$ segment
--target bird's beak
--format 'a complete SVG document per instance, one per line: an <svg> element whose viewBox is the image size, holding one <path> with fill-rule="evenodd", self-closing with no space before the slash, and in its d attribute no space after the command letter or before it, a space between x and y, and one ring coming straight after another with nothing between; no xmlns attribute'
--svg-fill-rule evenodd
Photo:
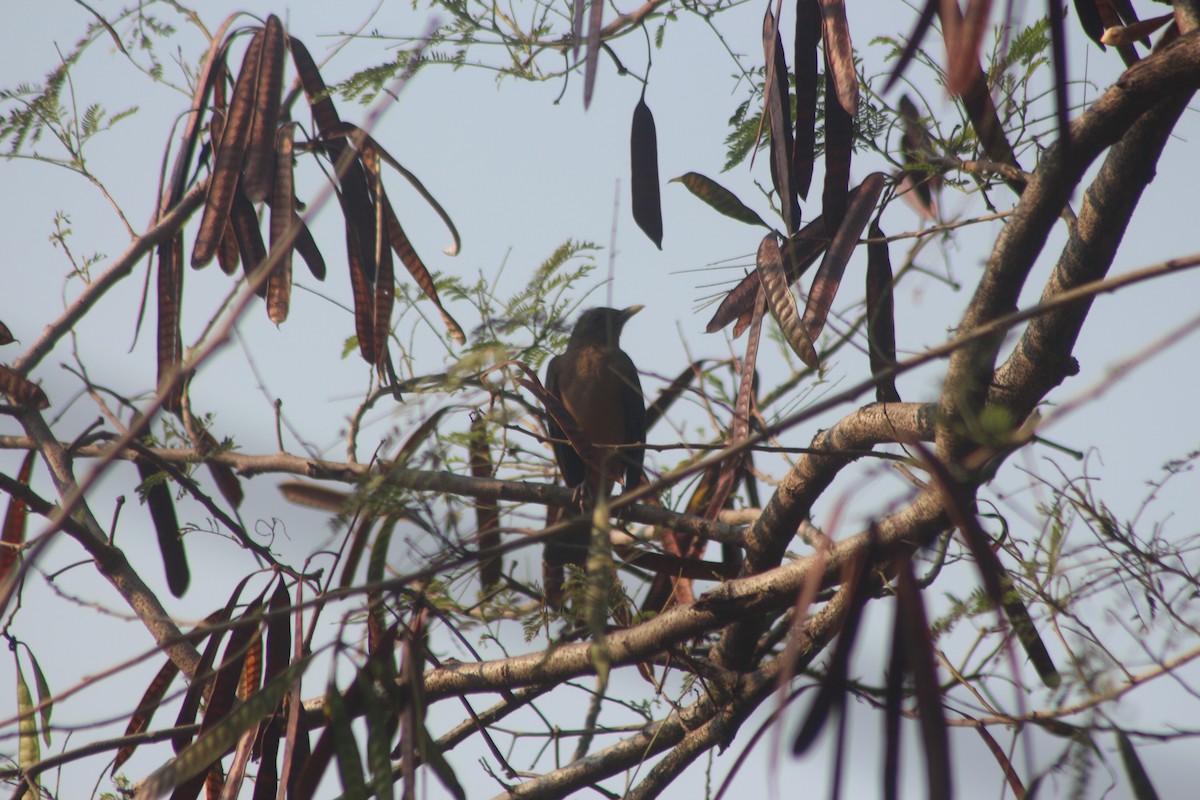
<svg viewBox="0 0 1200 800"><path fill-rule="evenodd" d="M633 316L643 309L646 306L638 304L626 308L622 310L620 315L623 323L628 321Z"/></svg>

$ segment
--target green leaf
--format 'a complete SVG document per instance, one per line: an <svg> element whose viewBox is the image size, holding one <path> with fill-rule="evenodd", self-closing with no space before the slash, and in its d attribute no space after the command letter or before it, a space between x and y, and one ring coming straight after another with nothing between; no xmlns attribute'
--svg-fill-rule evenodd
<svg viewBox="0 0 1200 800"><path fill-rule="evenodd" d="M350 722L350 718L343 699L337 689L336 685L331 682L326 693L324 706L330 722L329 732L332 737L334 750L336 754L343 791L343 796L347 798L365 798L367 794L358 747Z"/></svg>
<svg viewBox="0 0 1200 800"><path fill-rule="evenodd" d="M1152 784L1127 734L1121 730L1117 730L1118 743L1121 757L1130 785L1137 800L1158 800L1159 796Z"/></svg>
<svg viewBox="0 0 1200 800"><path fill-rule="evenodd" d="M736 220L752 225L758 225L771 230L770 226L755 212L740 201L735 194L708 177L696 172L689 172L673 179L669 182L680 182L693 194L719 212Z"/></svg>
<svg viewBox="0 0 1200 800"><path fill-rule="evenodd" d="M391 779L391 736L392 730L388 725L388 717L390 710L384 703L374 700L373 695L374 691L366 674L359 672L360 690L367 700L366 707L367 733L367 769L371 771L371 791L380 800L391 800L394 783Z"/></svg>
<svg viewBox="0 0 1200 800"><path fill-rule="evenodd" d="M1049 27L1049 18L1043 17L1011 38L1008 45L1007 58L1010 62L1016 62L1028 67L1037 59L1043 58L1050 46Z"/></svg>
<svg viewBox="0 0 1200 800"><path fill-rule="evenodd" d="M39 712L42 722L42 734L44 742L48 747L51 743L50 730L49 726L53 707L53 697L45 677L36 658L26 645L26 651L29 657L37 689L39 705Z"/></svg>
<svg viewBox="0 0 1200 800"><path fill-rule="evenodd" d="M389 515L376 536L372 547L371 556L368 563L367 578L368 583L375 583L382 580L387 563L387 558L391 536L399 517L395 515Z"/></svg>
<svg viewBox="0 0 1200 800"><path fill-rule="evenodd" d="M439 780L456 800L466 800L466 793L457 779L453 770L422 723L418 726L419 734L418 748L422 761L432 769Z"/></svg>
<svg viewBox="0 0 1200 800"><path fill-rule="evenodd" d="M364 700L367 731L366 757L367 765L370 774L371 792L381 800L391 800L393 796L393 783L390 756L391 744L393 728L389 726L389 720L394 718L395 710L377 693L369 673L365 669L359 671L357 677L358 689Z"/></svg>
<svg viewBox="0 0 1200 800"><path fill-rule="evenodd" d="M17 707L19 718L18 734L19 738L19 746L18 763L23 773L40 761L40 750L38 741L37 722L31 693L25 680L19 660L14 651L14 659L16 667L17 691ZM37 785L37 777L26 777L29 782Z"/></svg>

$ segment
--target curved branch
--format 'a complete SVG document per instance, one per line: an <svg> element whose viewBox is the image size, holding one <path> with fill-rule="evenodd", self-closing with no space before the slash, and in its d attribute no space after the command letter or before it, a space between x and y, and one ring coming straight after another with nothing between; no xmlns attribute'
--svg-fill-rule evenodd
<svg viewBox="0 0 1200 800"><path fill-rule="evenodd" d="M933 439L935 405L919 403L872 403L849 414L831 428L817 433L812 442L811 451L799 457L763 510L762 514L747 533L745 574L755 574L777 566L787 546L804 520L808 519L812 505L824 492L842 469L878 444L897 443L914 440L929 441ZM844 455L848 451L855 455Z"/></svg>
<svg viewBox="0 0 1200 800"><path fill-rule="evenodd" d="M1112 264L1128 224L1146 186L1154 179L1156 164L1173 129L1194 93L1187 91L1170 96L1137 120L1120 142L1111 149L1099 173L1087 191L1069 239L1042 293L1043 303L1084 284L1104 278ZM1092 296L1036 317L1031 322L1011 355L997 372L987 401L1013 408L1018 419L1024 417L1051 390L1079 370L1070 354L1092 304Z"/></svg>
<svg viewBox="0 0 1200 800"><path fill-rule="evenodd" d="M809 516L813 504L826 490L840 471L858 457L839 454L844 450L859 452L868 451L877 444L915 440L931 441L935 428L935 407L931 404L905 403L876 403L864 407L845 417L829 430L819 432L813 440L812 449L828 453L823 455L807 454L798 458L794 466L784 478L759 517L746 533L746 555L742 574L759 574L776 567L800 526ZM717 661L729 668L743 670L747 668L754 649L753 645L763 630L763 621L754 619L732 627L724 636L715 653Z"/></svg>

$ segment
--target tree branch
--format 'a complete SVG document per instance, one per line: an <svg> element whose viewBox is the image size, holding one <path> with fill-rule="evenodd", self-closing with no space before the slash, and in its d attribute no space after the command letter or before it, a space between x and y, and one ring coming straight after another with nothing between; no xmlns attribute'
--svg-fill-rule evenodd
<svg viewBox="0 0 1200 800"><path fill-rule="evenodd" d="M637 626L608 634L607 643L613 666L623 665L649 659L675 644L718 629L731 622L790 606L800 588L815 580L823 587L836 585L841 579L843 566L867 547L868 534L863 532L836 543L822 558L811 556L788 563L769 572L728 581L703 594L693 605L675 607ZM426 696L433 699L565 680L594 672L590 643L576 643L495 661L460 664L426 672L424 682ZM937 493L921 492L910 505L877 522L876 551L883 560L913 550L918 543L948 526Z"/></svg>
<svg viewBox="0 0 1200 800"><path fill-rule="evenodd" d="M1071 127L1068 148L1059 140L1045 151L1013 214L1000 233L983 276L958 328L960 338L975 333L978 329L1013 310L1026 279L1044 245L1051 228L1089 165L1103 150L1120 139L1137 118L1160 102L1164 94L1191 90L1200 84L1200 35L1193 31L1129 68ZM945 464L956 464L972 444L956 427L963 420L976 418L987 395L1002 335L980 338L957 350L951 357L939 404L938 456Z"/></svg>
<svg viewBox="0 0 1200 800"><path fill-rule="evenodd" d="M121 550L113 545L81 496L66 449L54 438L39 411L26 408L20 415L22 425L49 468L52 479L61 497L79 497L68 518L79 524L63 525L62 529L82 546L92 556L98 570L113 586L146 627L163 651L190 680L195 676L201 656L175 624L156 596L132 567ZM24 571L36 562L36 553L54 537L47 534L21 563L20 570ZM14 586L20 583L19 577L12 582Z"/></svg>
<svg viewBox="0 0 1200 800"><path fill-rule="evenodd" d="M19 374L26 377L53 348L61 338L68 334L108 290L130 274L139 261L161 242L172 236L203 203L207 190L207 180L198 183L174 208L131 244L129 248L109 266L103 274L89 285L59 318L47 326L40 337L12 367Z"/></svg>
<svg viewBox="0 0 1200 800"><path fill-rule="evenodd" d="M1104 278L1111 266L1129 222L1146 186L1154 179L1156 165L1171 132L1194 93L1188 90L1168 97L1136 121L1121 140L1110 151L1101 170L1085 194L1078 220L1042 293L1043 302L1049 301L1066 291ZM1024 417L1051 390L1079 369L1070 355L1091 306L1094 294L1075 303L1058 308L1033 319L1005 364L998 369L987 401L1015 409L1018 418Z"/></svg>
<svg viewBox="0 0 1200 800"><path fill-rule="evenodd" d="M485 500L560 506L570 506L575 500L572 490L552 484L477 478L439 471L393 468L382 473L390 486L416 491L453 494ZM316 479L355 484L370 476L382 474L370 465L308 458L284 453L269 455L249 455L231 451L206 453L193 448L145 448L146 452L167 463L216 463L229 466L245 477L271 473L297 475ZM668 527L706 537L714 541L743 544L743 531L741 527L679 513L657 506L628 504L621 506L618 516L627 521ZM73 451L79 457L103 458L110 457L133 461L137 454L132 447L114 455L111 445L86 445ZM0 449L27 449L38 446L30 437L0 436Z"/></svg>
<svg viewBox="0 0 1200 800"><path fill-rule="evenodd" d="M809 517L813 503L825 492L839 472L856 458L838 454L844 449L861 452L873 448L876 444L912 440L931 441L935 429L934 406L930 404L906 403L876 403L864 407L843 418L831 429L819 432L813 439L812 449L826 451L827 455L806 454L797 460L763 510L762 514L746 533L746 555L742 574L760 574L776 567L803 522ZM731 627L724 635L715 652L717 662L731 669L746 670L754 650L754 643L764 630L763 620L752 619Z"/></svg>
<svg viewBox="0 0 1200 800"><path fill-rule="evenodd" d="M772 692L778 683L783 659L777 656L753 673L742 676L729 687L712 686L688 707L648 726L638 733L560 769L513 787L494 799L540 800L567 796L571 792L627 770L668 749L676 748L666 760L653 768L633 796L656 796L653 790L663 789L677 774L680 768L719 742L728 740L746 719ZM800 659L798 669L805 667L820 653L840 628L846 609L845 593L840 593L816 614L805 628L812 644Z"/></svg>

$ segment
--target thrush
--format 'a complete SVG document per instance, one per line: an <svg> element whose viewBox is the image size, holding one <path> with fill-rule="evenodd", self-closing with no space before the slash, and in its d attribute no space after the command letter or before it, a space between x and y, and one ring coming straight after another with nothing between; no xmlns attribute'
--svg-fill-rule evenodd
<svg viewBox="0 0 1200 800"><path fill-rule="evenodd" d="M610 495L615 480L621 480L627 490L640 484L643 474L644 448L629 445L645 444L646 431L645 405L636 369L630 357L619 346L619 338L625 323L642 308L641 304L622 309L595 308L584 311L574 327L565 351L549 361L544 388L570 413L593 452L587 461L569 442L562 428L550 417L549 428L556 460L566 485L596 499ZM571 527L545 545L544 566L547 596L554 602L560 602L563 564L585 562L590 528L583 524Z"/></svg>

